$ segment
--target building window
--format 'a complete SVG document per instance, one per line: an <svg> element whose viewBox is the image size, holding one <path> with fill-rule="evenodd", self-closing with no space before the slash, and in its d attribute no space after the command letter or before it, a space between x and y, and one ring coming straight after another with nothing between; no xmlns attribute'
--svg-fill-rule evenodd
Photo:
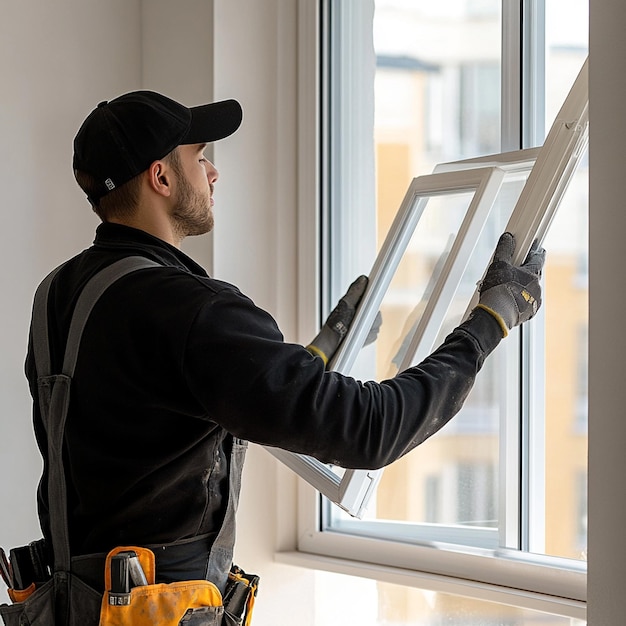
<svg viewBox="0 0 626 626"><path fill-rule="evenodd" d="M544 306L535 321L510 335L489 359L463 409L444 429L376 477L366 472L356 480L371 497L366 511L342 502L342 508L362 516L358 520L323 497L305 496L301 550L465 580L469 578L513 592L504 602L529 607L542 592L559 599L552 611L575 618L584 615L586 504L582 476L586 476L586 431L580 427L585 402L587 286L586 273L587 175L585 158L578 160L552 222L541 227L548 258L544 274ZM321 54L321 278L323 315L358 273L369 273L395 227L394 220L415 177L462 171L469 159L499 160L507 150L540 148L586 57L586 3L555 0L462 2L414 0L327 0L320 2ZM469 194L432 194L379 300L384 322L376 345L357 352L351 373L362 378L382 379L394 375L410 357L411 337L430 308L436 330L421 351L427 354L462 318L498 236L514 214L529 171L516 170L504 177L462 271L453 271L463 229L481 188L478 182ZM329 469L341 493L358 491L342 483L347 473ZM445 307L439 310L432 302L443 295L447 282L455 282ZM540 569L547 577L533 581Z"/></svg>

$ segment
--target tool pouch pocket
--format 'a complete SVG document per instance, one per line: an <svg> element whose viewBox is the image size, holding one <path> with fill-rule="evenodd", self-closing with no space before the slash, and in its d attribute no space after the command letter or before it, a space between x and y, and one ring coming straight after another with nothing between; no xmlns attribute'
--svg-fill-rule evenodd
<svg viewBox="0 0 626 626"><path fill-rule="evenodd" d="M111 595L109 591L105 592L101 609L100 626L150 626L157 624L164 626L219 626L222 622L223 607L219 590L211 582L204 580L154 584L131 589L127 605L111 604Z"/></svg>
<svg viewBox="0 0 626 626"><path fill-rule="evenodd" d="M237 566L233 566L229 574L224 597L224 605L225 609L222 624L225 626L247 626L251 623L252 613L259 583L259 576L247 573Z"/></svg>
<svg viewBox="0 0 626 626"><path fill-rule="evenodd" d="M106 562L105 577L105 593L102 600L99 626L151 626L155 624L162 626L220 626L224 610L221 593L213 583L205 580L195 580L155 584L154 554L147 548L134 547L117 547L108 554ZM148 583L129 588L127 593L112 592L111 569L112 558L119 553L129 551L136 553Z"/></svg>
<svg viewBox="0 0 626 626"><path fill-rule="evenodd" d="M72 626L89 626L97 623L101 603L102 595L74 576L63 572L58 572L49 580L41 585L33 583L27 590L11 590L10 595L15 603L11 605L4 604L0 606L0 614L6 626L53 626L61 622L56 620L58 614L67 615L67 625Z"/></svg>

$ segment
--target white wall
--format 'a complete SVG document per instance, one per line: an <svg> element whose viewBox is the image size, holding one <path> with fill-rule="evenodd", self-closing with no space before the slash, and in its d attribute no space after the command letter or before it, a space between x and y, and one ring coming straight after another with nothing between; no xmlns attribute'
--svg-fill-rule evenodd
<svg viewBox="0 0 626 626"><path fill-rule="evenodd" d="M624 32L626 25L626 6L622 0L592 0L590 16L590 352L589 409L589 536L588 621L591 626L617 625L626 622L626 534L625 530L626 510L626 410L624 312L626 305L623 274L626 225L624 186L626 127L624 120L626 97L626 82L624 78L626 51Z"/></svg>
<svg viewBox="0 0 626 626"><path fill-rule="evenodd" d="M216 228L212 252L210 236L192 242L187 249L220 278L234 282L277 317L288 339L296 340L296 313L295 125L296 111L296 0L105 0L63 0L31 2L4 0L0 32L0 76L2 80L0 110L2 215L4 226L0 281L0 543L7 548L38 536L35 512L35 489L41 467L30 426L30 403L22 369L33 288L51 267L90 244L97 222L71 175L71 140L82 119L98 101L141 86L163 90L191 105L208 97L240 99L246 112L243 127L233 138L217 145L214 157L221 175L216 194ZM626 552L624 480L626 473L623 356L626 352L621 327L625 296L621 288L623 236L626 230L622 188L626 128L622 120L626 91L624 74L626 9L621 0L591 0L591 203L590 406L589 623L595 626L621 624L626 613ZM247 467L239 521L238 561L263 575L256 625L313 624L314 574L272 563L275 549L294 547L294 478L263 451L253 447Z"/></svg>

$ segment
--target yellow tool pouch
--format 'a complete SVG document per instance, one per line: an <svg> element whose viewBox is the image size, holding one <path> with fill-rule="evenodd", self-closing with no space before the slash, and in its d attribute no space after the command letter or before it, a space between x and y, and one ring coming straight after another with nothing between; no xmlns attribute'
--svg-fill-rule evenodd
<svg viewBox="0 0 626 626"><path fill-rule="evenodd" d="M183 581L166 584L154 584L155 560L153 552L146 548L132 546L115 548L107 555L105 574L105 593L103 597L99 626L152 626L156 624L163 626L209 626L221 624L224 611L221 593L213 583L205 580ZM127 593L112 592L111 567L113 557L128 550L136 553L148 584L130 587Z"/></svg>

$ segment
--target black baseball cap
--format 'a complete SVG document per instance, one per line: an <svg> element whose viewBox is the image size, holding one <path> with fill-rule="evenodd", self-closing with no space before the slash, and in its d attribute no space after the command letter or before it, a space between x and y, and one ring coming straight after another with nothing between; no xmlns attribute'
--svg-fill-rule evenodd
<svg viewBox="0 0 626 626"><path fill-rule="evenodd" d="M92 204L97 202L101 197L148 169L151 163L165 156L179 145L214 142L230 135L238 129L242 120L242 108L236 100L226 100L189 108L159 93L145 90L127 93L112 100L102 102L90 113L81 126L74 140L73 168L89 174L97 180L97 188L89 198Z"/></svg>

